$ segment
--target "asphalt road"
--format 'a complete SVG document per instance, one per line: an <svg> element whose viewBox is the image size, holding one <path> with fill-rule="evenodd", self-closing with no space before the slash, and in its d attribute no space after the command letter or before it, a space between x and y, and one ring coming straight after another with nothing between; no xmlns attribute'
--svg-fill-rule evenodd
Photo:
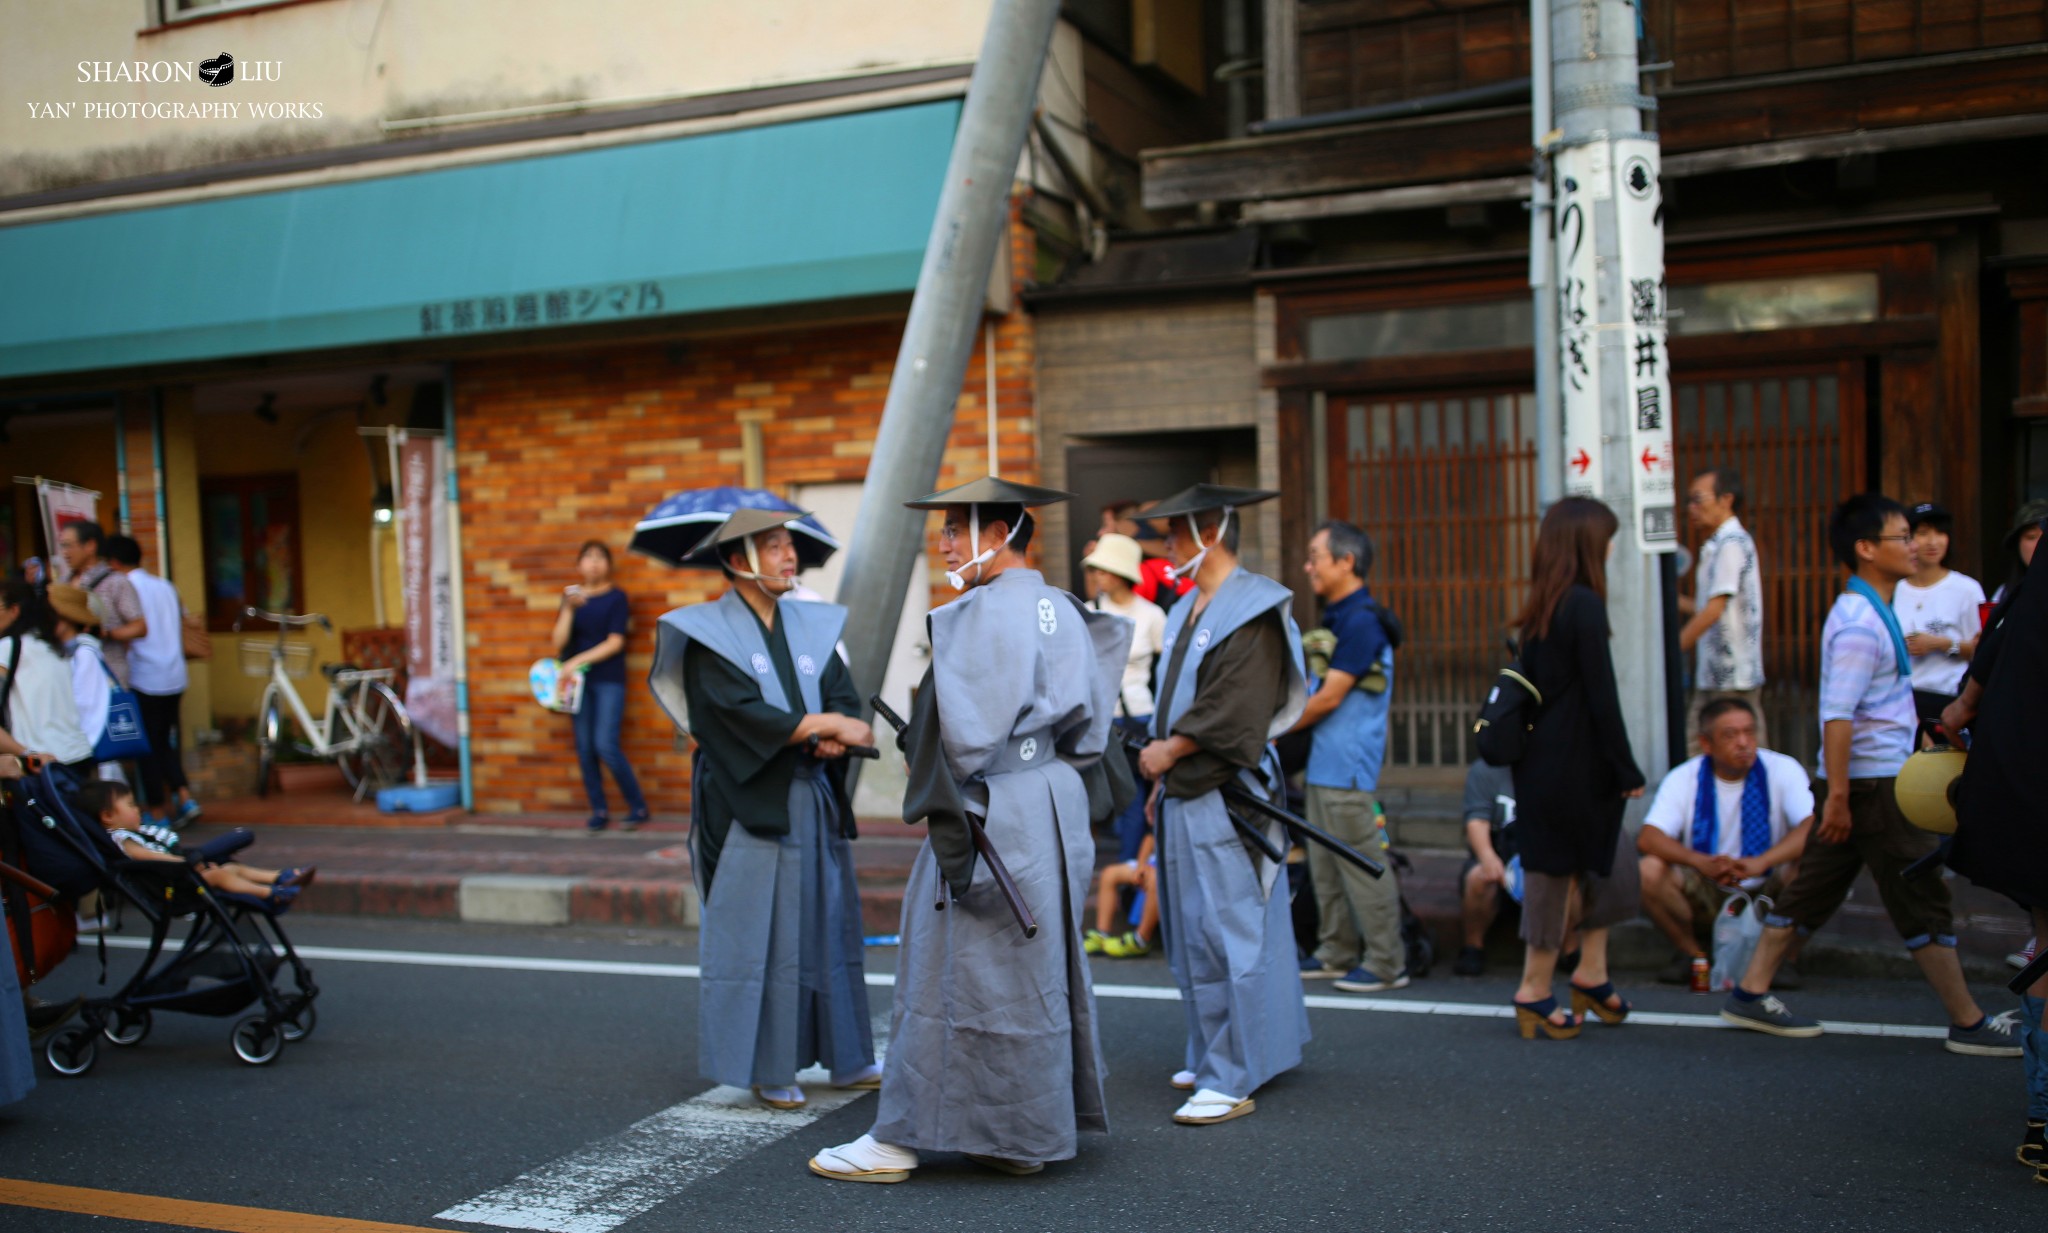
<svg viewBox="0 0 2048 1233"><path fill-rule="evenodd" d="M1182 1019L1163 961L1098 961L1097 979L1127 991L1100 1001L1113 1132L1084 1138L1079 1158L1024 1180L998 1175L954 1157L931 1157L908 1184L859 1186L810 1176L807 1156L866 1130L873 1096L796 1125L725 1107L694 1076L696 982L638 968L565 972L322 958L313 962L323 991L317 1032L273 1066L250 1069L231 1060L227 1021L161 1015L148 1042L133 1050L102 1045L98 1067L70 1081L45 1072L23 1104L0 1110L0 1179L308 1214L304 1222L242 1224L226 1209L95 1208L166 1221L109 1218L0 1205L0 1230L334 1229L333 1217L420 1228L483 1228L438 1217L488 1195L541 1196L588 1230L2019 1229L2048 1203L2044 1188L2011 1159L2022 1125L2019 1061L1945 1054L1936 1040L1833 1034L1814 1041L1784 1041L1721 1028L1594 1025L1576 1042L1520 1041L1507 1020L1468 1014L1369 1013L1351 1001L1504 1006L1508 975L1462 980L1444 974L1380 999L1349 999L1310 1011L1315 1037L1304 1066L1258 1092L1258 1113L1202 1129L1173 1126ZM683 966L694 961L694 936L307 919L293 921L299 945L427 954ZM1795 1009L1842 1021L1932 1026L1940 1019L1932 995L1916 984L1814 980ZM1641 1009L1711 1016L1717 1003L1646 984L1630 990ZM87 948L45 987L86 992L98 976ZM1993 988L1978 996L1994 1011L2014 1001ZM110 950L117 980L135 952ZM893 952L872 950L873 970L887 971Z"/></svg>

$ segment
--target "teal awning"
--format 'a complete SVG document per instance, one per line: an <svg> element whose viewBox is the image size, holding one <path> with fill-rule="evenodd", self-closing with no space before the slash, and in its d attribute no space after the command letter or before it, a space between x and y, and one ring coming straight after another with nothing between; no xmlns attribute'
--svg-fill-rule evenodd
<svg viewBox="0 0 2048 1233"><path fill-rule="evenodd" d="M952 100L754 128L0 228L0 276L13 292L0 300L0 378L539 328L906 291L915 286L960 106Z"/></svg>

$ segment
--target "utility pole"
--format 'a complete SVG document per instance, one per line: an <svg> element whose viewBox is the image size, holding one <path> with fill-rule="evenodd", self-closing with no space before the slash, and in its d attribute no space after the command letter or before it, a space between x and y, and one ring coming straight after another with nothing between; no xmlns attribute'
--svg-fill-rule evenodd
<svg viewBox="0 0 2048 1233"><path fill-rule="evenodd" d="M844 637L852 674L863 700L881 688L910 576L925 552L925 514L901 505L933 490L981 319L993 260L1007 232L1009 193L1032 117L1059 6L1058 0L994 0L985 39L973 71L883 413L837 600L851 610Z"/></svg>
<svg viewBox="0 0 2048 1233"><path fill-rule="evenodd" d="M1546 361L1557 365L1563 418L1564 492L1600 498L1614 509L1621 523L1608 568L1608 610L1620 697L1637 762L1653 780L1669 763L1662 558L1677 547L1665 301L1659 145L1642 116L1656 104L1639 89L1636 5L1626 0L1538 0L1548 6L1554 117L1558 132L1552 165L1558 351Z"/></svg>
<svg viewBox="0 0 2048 1233"><path fill-rule="evenodd" d="M1536 423L1536 487L1538 510L1546 510L1563 495L1564 461L1564 426L1558 391L1558 304L1555 271L1555 217L1552 206L1550 151L1553 139L1551 46L1549 0L1530 0L1530 36L1532 177L1530 211L1530 252L1528 280L1533 299Z"/></svg>

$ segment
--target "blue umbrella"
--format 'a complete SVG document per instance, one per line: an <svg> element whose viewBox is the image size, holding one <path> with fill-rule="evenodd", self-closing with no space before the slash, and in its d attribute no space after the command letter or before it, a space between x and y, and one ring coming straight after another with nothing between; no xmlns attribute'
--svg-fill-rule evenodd
<svg viewBox="0 0 2048 1233"><path fill-rule="evenodd" d="M748 508L801 513L800 508L768 490L721 486L678 492L659 503L636 525L629 549L678 568L719 568L713 553L697 551L708 546L706 540L733 512ZM842 546L814 517L807 514L790 525L798 551L800 569L820 566Z"/></svg>

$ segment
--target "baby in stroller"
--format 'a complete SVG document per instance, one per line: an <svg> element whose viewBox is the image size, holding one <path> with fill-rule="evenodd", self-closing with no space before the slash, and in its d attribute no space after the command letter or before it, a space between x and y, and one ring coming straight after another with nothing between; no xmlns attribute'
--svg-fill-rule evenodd
<svg viewBox="0 0 2048 1233"><path fill-rule="evenodd" d="M125 857L131 860L185 862L188 858L161 827L145 827L134 794L127 785L110 781L94 781L79 788L75 799L82 810L99 821ZM195 870L207 885L220 893L267 901L273 910L285 909L316 876L317 868L310 866L271 871L231 861L210 862L203 848L193 854Z"/></svg>

